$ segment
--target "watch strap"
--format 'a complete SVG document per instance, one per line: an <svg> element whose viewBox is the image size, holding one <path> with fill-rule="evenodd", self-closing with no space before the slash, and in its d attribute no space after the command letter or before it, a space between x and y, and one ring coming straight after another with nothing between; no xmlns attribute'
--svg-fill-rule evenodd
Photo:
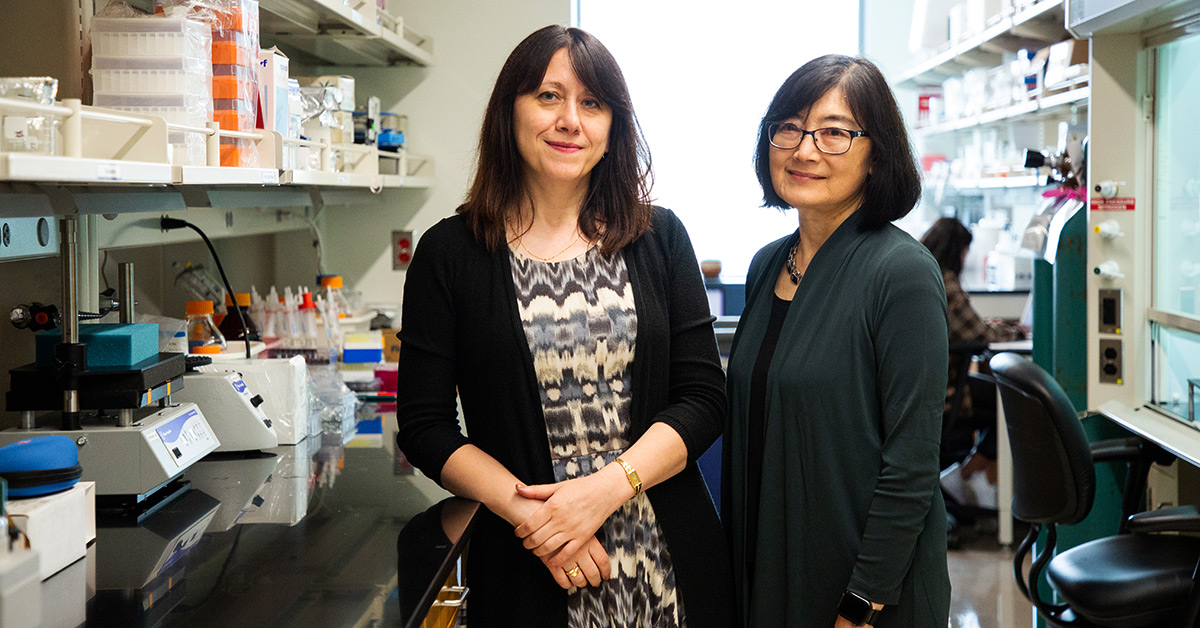
<svg viewBox="0 0 1200 628"><path fill-rule="evenodd" d="M850 590L845 590L842 595L837 608L838 614L856 626L874 625L881 611L874 608L871 602L864 597Z"/></svg>

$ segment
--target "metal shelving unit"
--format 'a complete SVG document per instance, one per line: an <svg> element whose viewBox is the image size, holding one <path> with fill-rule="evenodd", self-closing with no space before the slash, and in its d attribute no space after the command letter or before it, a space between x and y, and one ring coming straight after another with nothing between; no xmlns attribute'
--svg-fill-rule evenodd
<svg viewBox="0 0 1200 628"><path fill-rule="evenodd" d="M1065 20L1063 10L1063 0L1041 0L1024 8L996 16L985 30L958 42L950 42L897 77L894 83L902 85L940 84L946 77L957 75L971 67L999 65L1002 51L1014 52L1022 48L1037 47L1063 39L1065 34Z"/></svg>
<svg viewBox="0 0 1200 628"><path fill-rule="evenodd" d="M1042 97L1032 100L979 114L915 129L914 133L920 137L926 137L954 132L982 126L1004 123L1020 119L1026 119L1037 114L1050 114L1058 112L1062 108L1074 105L1079 106L1087 106L1090 98L1090 88L1086 85L1074 89Z"/></svg>
<svg viewBox="0 0 1200 628"><path fill-rule="evenodd" d="M261 0L260 5L261 36L265 46L278 45L287 53L313 65L380 66L403 64L429 66L433 64L432 40L404 27L402 18L377 13L374 2L361 3L358 7L334 0Z"/></svg>

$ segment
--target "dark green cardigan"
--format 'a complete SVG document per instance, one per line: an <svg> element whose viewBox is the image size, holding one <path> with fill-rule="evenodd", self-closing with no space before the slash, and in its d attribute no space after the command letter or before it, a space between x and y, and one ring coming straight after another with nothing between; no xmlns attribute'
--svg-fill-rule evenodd
<svg viewBox="0 0 1200 628"><path fill-rule="evenodd" d="M473 238L461 214L441 221L422 236L406 277L399 363L397 443L411 462L436 481L447 458L468 441L490 454L526 484L554 483L548 439L530 352L519 315L507 248L490 251ZM654 422L665 422L680 434L689 452L685 470L646 491L669 549L689 627L727 628L733 621L731 573L720 522L695 461L719 436L723 421L724 383L705 292L695 255L684 227L671 211L655 207L650 231L622 250L633 286L638 323L633 367L631 422L635 440ZM513 533L512 526L486 510L472 532L467 566L471 626L566 626L568 598L541 563ZM455 405L456 388L469 438L461 433Z"/></svg>
<svg viewBox="0 0 1200 628"><path fill-rule="evenodd" d="M938 485L939 443L948 354L945 293L937 263L923 246L892 224L871 232L860 230L861 210L846 220L815 254L791 303L767 377L762 484L753 587L745 570L746 451L750 380L769 319L774 284L798 232L767 245L754 257L747 278L747 304L734 340L728 368L729 421L725 438L723 518L730 536L740 610L746 625L832 628L836 619L836 603L846 587L886 607L875 627L945 627L948 619L950 591L946 560L945 508Z"/></svg>

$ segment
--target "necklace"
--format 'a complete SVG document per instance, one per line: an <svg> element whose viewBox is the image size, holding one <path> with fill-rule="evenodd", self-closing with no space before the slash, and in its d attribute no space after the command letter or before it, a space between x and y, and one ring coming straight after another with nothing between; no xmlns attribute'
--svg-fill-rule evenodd
<svg viewBox="0 0 1200 628"><path fill-rule="evenodd" d="M798 248L799 240L790 250L786 263L786 269L793 284L798 285L805 275L797 270L796 259L796 255Z"/></svg>
<svg viewBox="0 0 1200 628"><path fill-rule="evenodd" d="M581 238L581 233L577 226L575 236L566 247L557 253L548 257L542 257L535 254L524 245L522 237L518 235L518 243L522 250L524 250L526 254L542 262L550 262L564 253L574 246Z"/></svg>

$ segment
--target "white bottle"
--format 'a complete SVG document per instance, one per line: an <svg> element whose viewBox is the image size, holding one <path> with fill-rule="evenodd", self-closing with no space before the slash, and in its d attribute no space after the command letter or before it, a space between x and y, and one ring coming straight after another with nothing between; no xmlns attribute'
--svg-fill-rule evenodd
<svg viewBox="0 0 1200 628"><path fill-rule="evenodd" d="M265 300L265 315L262 327L262 334L264 338L273 338L286 336L286 328L281 321L283 310L281 302L282 300L277 294L275 286L272 286Z"/></svg>

